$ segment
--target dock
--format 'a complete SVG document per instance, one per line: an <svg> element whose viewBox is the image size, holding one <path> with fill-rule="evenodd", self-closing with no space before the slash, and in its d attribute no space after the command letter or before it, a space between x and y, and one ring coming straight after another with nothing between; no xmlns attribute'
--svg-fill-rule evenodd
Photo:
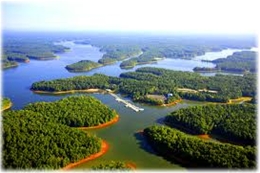
<svg viewBox="0 0 260 173"><path fill-rule="evenodd" d="M125 104L125 108L126 107L130 108L137 112L145 110L142 108L140 108L128 102L127 101L122 99L115 94L114 94L110 92L108 93L113 96L114 98L115 96L116 101L121 102Z"/></svg>

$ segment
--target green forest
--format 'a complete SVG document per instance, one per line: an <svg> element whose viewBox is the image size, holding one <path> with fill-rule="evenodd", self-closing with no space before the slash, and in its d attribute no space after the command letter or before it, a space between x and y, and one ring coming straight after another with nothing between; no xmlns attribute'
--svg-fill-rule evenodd
<svg viewBox="0 0 260 173"><path fill-rule="evenodd" d="M201 134L209 134L217 137L218 136L228 141L235 142L245 145L256 145L256 133L257 129L256 118L256 106L252 104L235 104L233 105L217 105L195 106L178 110L173 112L165 118L164 123L172 127L178 128L187 132L198 135Z"/></svg>
<svg viewBox="0 0 260 173"><path fill-rule="evenodd" d="M32 59L41 60L46 60L55 59L56 57L55 53L62 53L68 50L69 50L69 48L59 45L57 45L53 44L52 40L48 40L43 38L36 38L32 36L22 36L16 37L12 36L14 37L9 37L3 40L3 50L1 58L2 62L2 68L4 69L18 66L18 62L29 62L31 58Z"/></svg>
<svg viewBox="0 0 260 173"><path fill-rule="evenodd" d="M211 61L209 61L217 65L216 66L215 68L197 67L196 66L193 70L196 72L203 71L218 71L237 72L242 73L246 72L250 72L255 73L257 65L256 66L257 58L257 53L253 51L244 51L240 52L236 52L229 56L225 58L222 58Z"/></svg>
<svg viewBox="0 0 260 173"><path fill-rule="evenodd" d="M74 128L71 128L62 124L53 122L50 118L39 113L27 110L21 110L17 111L8 111L3 113L3 141L2 164L4 169L17 169L28 170L35 169L50 170L62 168L72 162L76 162L92 154L99 152L101 148L101 139Z"/></svg>
<svg viewBox="0 0 260 173"><path fill-rule="evenodd" d="M3 98L1 98L1 109L2 111L10 107L11 107L12 103L10 99L5 97Z"/></svg>
<svg viewBox="0 0 260 173"><path fill-rule="evenodd" d="M189 135L172 128L165 126L152 126L144 129L144 135L151 145L155 151L162 155L169 160L179 163L190 168L208 168L221 169L226 168L251 169L256 167L256 147L246 146L246 147L234 145L226 143L222 143L211 141L206 141L197 137Z"/></svg>
<svg viewBox="0 0 260 173"><path fill-rule="evenodd" d="M87 96L81 96L75 96L67 97L63 99L53 102L42 102L32 103L24 107L24 109L39 113L44 117L48 118L52 122L62 124L72 127L88 127L95 126L106 123L116 117L116 112L105 105L98 100L93 97Z"/></svg>
<svg viewBox="0 0 260 173"><path fill-rule="evenodd" d="M130 97L135 101L145 102L157 105L162 103L152 100L146 96L149 94L162 95L168 96L167 94L171 93L172 97L165 100L166 103L172 102L181 98L191 100L201 101L218 102L226 103L232 98L237 98L243 96L254 97L256 94L256 76L253 74L246 74L243 76L238 76L218 75L210 77L202 76L196 73L176 71L150 67L142 67L133 72L122 73L119 77L110 77L105 75L97 74L90 76L80 76L64 79L60 79L49 81L41 81L33 83L31 87L32 90L48 91L52 92L61 91L78 90L94 88L105 89L111 89ZM203 91L194 93L178 91L178 88L187 88L197 90L203 89ZM214 90L216 93L207 92L207 90Z"/></svg>
<svg viewBox="0 0 260 173"><path fill-rule="evenodd" d="M89 60L81 60L81 61L68 65L65 67L68 71L73 72L80 72L89 71L95 68L101 67L103 65Z"/></svg>
<svg viewBox="0 0 260 173"><path fill-rule="evenodd" d="M163 58L173 58L190 59L194 57L199 55L203 55L207 52L214 51L220 51L227 48L245 49L250 48L255 45L254 41L250 40L244 40L244 38L226 38L203 37L203 36L199 39L195 36L191 36L187 37L174 35L175 36L154 35L145 34L139 35L138 34L133 37L125 35L117 35L95 36L93 39L90 35L87 39L81 41L77 41L74 43L81 44L90 44L100 48L100 51L104 52L103 56L98 62L104 65L114 63L117 61L125 60L119 66L124 69L128 68L132 68L137 65L141 64L145 64L155 62Z"/></svg>
<svg viewBox="0 0 260 173"><path fill-rule="evenodd" d="M107 45L102 47L101 47L100 51L105 52L105 53L102 57L98 62L104 65L115 63L116 61L120 61L125 59L133 57L138 56L141 54L141 49L134 45L133 46L115 45Z"/></svg>
<svg viewBox="0 0 260 173"><path fill-rule="evenodd" d="M98 165L92 167L93 170L100 171L121 171L132 170L128 167L127 167L126 163L125 163L121 161L112 161L108 162L102 163Z"/></svg>

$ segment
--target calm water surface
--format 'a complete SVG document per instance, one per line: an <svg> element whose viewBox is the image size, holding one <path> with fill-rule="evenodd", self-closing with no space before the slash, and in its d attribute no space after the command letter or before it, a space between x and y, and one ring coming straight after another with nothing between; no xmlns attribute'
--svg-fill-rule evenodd
<svg viewBox="0 0 260 173"><path fill-rule="evenodd" d="M91 60L96 62L101 58L103 54L98 48L87 45L73 44L75 43L67 41L62 43L62 45L72 48L69 52L58 54L59 59L47 61L39 61L31 60L30 63L21 63L19 67L8 69L3 72L3 95L10 98L13 103L12 109L16 110L22 108L29 103L41 101L54 101L70 95L68 94L56 96L35 94L29 90L32 83L37 81L64 78L80 75L92 75L95 73L101 73L112 76L119 76L120 73L128 71L133 71L140 67L149 66L185 71L192 71L193 68L197 66L204 67L214 67L215 65L211 63L203 62L195 58L194 60L169 59L165 59L154 64L142 65L129 70L124 70L120 69L119 65L121 62L95 69L89 72L75 73L68 72L64 67L69 64L85 59ZM109 144L110 148L107 154L95 160L78 166L74 169L81 169L88 168L103 161L116 160L126 161L135 163L138 169L184 169L178 165L170 162L160 157L155 155L142 139L136 132L154 124L158 124L163 117L174 110L192 105L192 102L184 102L168 108L143 105L135 103L136 105L145 109L141 112L135 112L131 109L124 107L124 105L115 101L113 97L107 94L87 94L95 97L103 102L103 103L116 110L120 116L119 122L109 127L97 130L91 130L90 132L106 140ZM222 52L214 52L214 54L220 53L222 56Z"/></svg>

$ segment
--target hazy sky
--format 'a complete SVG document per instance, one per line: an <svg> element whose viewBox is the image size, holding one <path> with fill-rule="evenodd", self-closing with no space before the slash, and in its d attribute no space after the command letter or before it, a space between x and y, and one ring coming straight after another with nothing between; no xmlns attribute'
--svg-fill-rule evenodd
<svg viewBox="0 0 260 173"><path fill-rule="evenodd" d="M35 0L31 1L2 1L2 28L8 30L64 30L69 31L100 30L144 31L149 30L149 31L203 33L232 33L236 34L243 33L256 33L256 28L259 24L257 17L258 5L257 0L69 0L65 1L51 0Z"/></svg>

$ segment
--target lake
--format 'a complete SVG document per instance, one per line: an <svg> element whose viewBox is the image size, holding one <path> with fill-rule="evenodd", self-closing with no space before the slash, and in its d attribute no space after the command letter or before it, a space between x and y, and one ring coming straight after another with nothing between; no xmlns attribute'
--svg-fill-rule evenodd
<svg viewBox="0 0 260 173"><path fill-rule="evenodd" d="M66 65L85 59L91 60L96 62L101 58L103 54L98 48L88 45L75 44L71 41L66 41L59 44L72 48L69 52L58 54L59 58L54 60L46 61L41 61L31 60L30 63L22 63L16 68L11 68L3 71L3 96L11 99L13 103L12 109L16 110L22 108L29 103L43 101L54 101L70 95L68 94L55 96L51 95L43 95L35 94L30 91L30 87L33 82L44 80L48 80L60 78L65 78L80 75L92 75L95 73L101 73L113 76L119 76L121 72L133 71L140 67L149 66L185 71L192 71L193 68L197 66L204 67L214 67L215 65L211 63L202 62L196 57L192 60L170 59L165 59L154 64L141 65L129 70L119 69L120 62L95 69L89 72L75 73L68 72L65 68ZM95 134L108 142L110 147L108 152L103 156L97 159L78 166L74 169L81 169L88 168L103 161L116 160L131 162L135 163L138 169L183 169L180 165L171 163L159 156L155 155L136 132L150 126L158 123L166 115L175 110L197 104L196 102L185 101L174 106L170 107L159 107L133 103L139 107L144 108L144 111L136 112L131 109L125 107L122 103L118 103L113 97L107 94L84 94L86 95L90 95L100 100L111 108L116 110L120 116L119 122L109 127L96 130L89 130L88 132ZM223 56L223 51L219 52L213 52L205 54L205 56ZM235 50L230 49L225 55L231 55Z"/></svg>

